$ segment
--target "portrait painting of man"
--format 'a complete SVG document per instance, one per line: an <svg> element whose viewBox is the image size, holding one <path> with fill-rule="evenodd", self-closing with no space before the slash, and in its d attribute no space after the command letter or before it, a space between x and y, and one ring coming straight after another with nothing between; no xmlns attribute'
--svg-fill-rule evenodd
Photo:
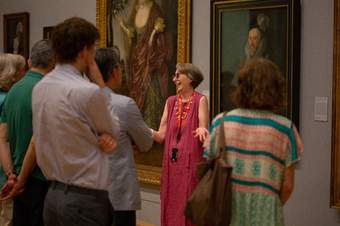
<svg viewBox="0 0 340 226"><path fill-rule="evenodd" d="M228 99L228 95L237 83L237 71L241 64L250 59L259 57L271 59L273 61L279 66L282 73L286 72L285 66L287 63L286 55L287 37L287 33L286 29L287 25L287 14L285 10L280 8L273 10L243 10L222 14L222 25L223 23L221 38L222 42L221 57L221 81L222 93L225 94L221 96L221 110L231 110L233 107Z"/></svg>
<svg viewBox="0 0 340 226"><path fill-rule="evenodd" d="M263 1L241 0L237 1L219 0L211 0L211 32L212 36L211 41L211 107L212 117L223 111L227 111L234 108L230 99L230 95L238 83L238 72L240 67L250 59L259 58L265 58L274 62L279 68L280 72L285 80L285 96L286 108L279 113L293 120L295 124L298 124L299 113L299 91L300 59L300 40L301 6L299 0L269 0Z"/></svg>

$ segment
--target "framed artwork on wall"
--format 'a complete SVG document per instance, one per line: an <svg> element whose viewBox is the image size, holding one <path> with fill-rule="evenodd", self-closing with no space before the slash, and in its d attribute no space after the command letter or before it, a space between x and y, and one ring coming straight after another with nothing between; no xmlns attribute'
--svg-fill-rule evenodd
<svg viewBox="0 0 340 226"><path fill-rule="evenodd" d="M3 46L4 52L8 53L12 53L19 54L23 56L27 59L29 55L29 13L25 12L21 13L7 14L3 15L3 25L4 23L3 29L4 41Z"/></svg>
<svg viewBox="0 0 340 226"><path fill-rule="evenodd" d="M330 199L330 207L340 209L340 119L340 57L340 18L339 1L334 0L334 34L333 67L333 78L332 101L332 144L331 167L331 176L330 180L331 182L330 186L331 190Z"/></svg>
<svg viewBox="0 0 340 226"><path fill-rule="evenodd" d="M286 82L286 98L287 106L281 114L286 116L294 121L297 126L299 121L299 91L300 57L300 0L212 0L211 3L211 109L212 117L222 111L228 111L235 107L230 103L229 96L233 89L237 84L237 73L239 66L247 60L256 57L263 57L271 60L278 65Z"/></svg>
<svg viewBox="0 0 340 226"><path fill-rule="evenodd" d="M54 26L47 26L43 27L43 39L51 39L52 33Z"/></svg>
<svg viewBox="0 0 340 226"><path fill-rule="evenodd" d="M134 0L129 1L123 0L97 0L97 16L96 20L97 26L100 32L101 39L98 43L98 47L109 47L116 46L120 49L123 83L119 93L129 96L135 100L143 115L144 119L148 126L154 129L158 129L167 96L175 94L175 87L172 81L172 75L175 71L176 62L190 62L191 28L191 0L146 0L148 1ZM143 153L136 151L135 158L139 179L144 183L156 185L160 185L160 175L162 163L163 146L155 144L151 151Z"/></svg>

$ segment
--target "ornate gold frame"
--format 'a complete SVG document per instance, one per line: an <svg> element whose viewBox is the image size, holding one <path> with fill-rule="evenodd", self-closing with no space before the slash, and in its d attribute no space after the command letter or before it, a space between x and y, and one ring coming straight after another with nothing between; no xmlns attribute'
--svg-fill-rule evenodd
<svg viewBox="0 0 340 226"><path fill-rule="evenodd" d="M331 189L330 206L333 208L340 208L340 120L339 122L340 114L340 16L338 6L339 8L339 0L334 0L334 35L333 70L333 81L332 116L332 139L331 172Z"/></svg>
<svg viewBox="0 0 340 226"><path fill-rule="evenodd" d="M191 58L191 51L190 47L191 39L191 0L178 0L178 12L177 10L178 18L178 23L177 30L178 28L177 47L177 62L190 62ZM96 45L99 47L105 47L107 42L107 0L96 0L96 25L99 30L101 38ZM137 164L138 175L140 182L153 185L160 185L160 180L161 168L148 165Z"/></svg>

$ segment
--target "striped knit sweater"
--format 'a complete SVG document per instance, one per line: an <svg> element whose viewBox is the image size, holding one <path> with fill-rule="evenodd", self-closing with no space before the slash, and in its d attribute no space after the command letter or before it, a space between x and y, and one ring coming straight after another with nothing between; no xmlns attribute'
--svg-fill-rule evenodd
<svg viewBox="0 0 340 226"><path fill-rule="evenodd" d="M233 188L232 221L232 226L275 226L279 226L284 225L282 205L279 197L280 191L284 178L284 170L291 165L299 160L302 150L302 144L298 133L292 122L286 118L266 111L260 111L240 109L236 109L226 114L223 119L225 131L225 139L228 163L233 166L232 181ZM219 129L222 122L222 113L213 120L210 130L210 137L206 144L205 157L213 157L217 152L217 144L219 135Z"/></svg>

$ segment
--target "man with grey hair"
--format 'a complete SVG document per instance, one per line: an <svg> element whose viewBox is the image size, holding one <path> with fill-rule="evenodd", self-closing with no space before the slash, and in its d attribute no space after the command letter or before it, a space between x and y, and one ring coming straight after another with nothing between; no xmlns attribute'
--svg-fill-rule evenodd
<svg viewBox="0 0 340 226"><path fill-rule="evenodd" d="M141 203L140 190L136 172L132 142L134 142L140 151L148 151L153 145L152 133L144 121L141 113L134 100L126 96L120 95L113 91L121 88L122 76L119 61L119 48L103 48L97 49L95 59L102 75L106 86L104 90L110 98L109 108L112 114L119 116L120 131L117 148L116 152L110 157L110 166L112 181L109 190L109 196L113 209L113 226L136 226L136 210L141 209Z"/></svg>
<svg viewBox="0 0 340 226"><path fill-rule="evenodd" d="M48 188L48 184L40 169L36 164L33 148L32 109L32 91L34 86L50 71L54 68L55 62L55 55L50 41L46 40L41 40L34 44L31 50L31 54L28 62L30 69L21 80L13 86L7 95L1 116L0 133L0 152L1 162L7 178L7 182L2 191L2 198L6 199L9 195L8 192L12 189L14 184L19 180L22 185L25 184L25 188L22 193L18 195L14 198L13 213L13 226L39 226L43 225L43 209L44 199ZM7 144L8 140L9 146Z"/></svg>

